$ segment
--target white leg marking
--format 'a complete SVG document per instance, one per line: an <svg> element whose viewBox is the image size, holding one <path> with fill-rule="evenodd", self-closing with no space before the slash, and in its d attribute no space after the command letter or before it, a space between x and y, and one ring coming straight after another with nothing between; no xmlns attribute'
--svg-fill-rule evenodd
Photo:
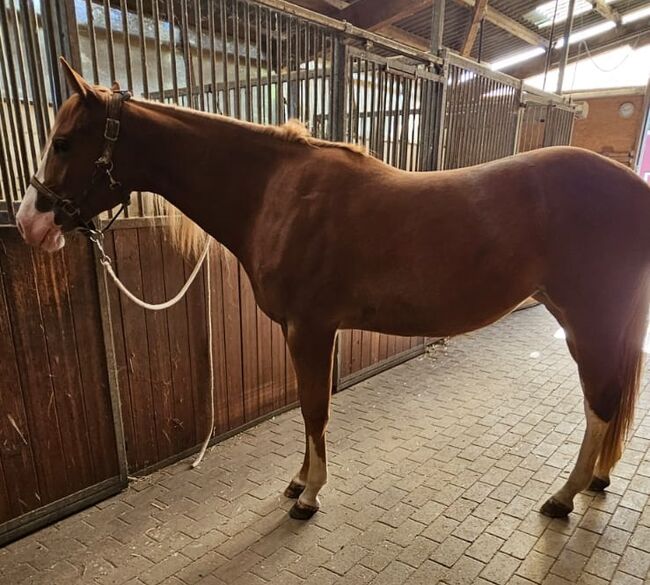
<svg viewBox="0 0 650 585"><path fill-rule="evenodd" d="M320 458L316 450L314 440L310 436L308 440L309 456L309 467L307 480L305 488L298 500L300 504L316 508L320 507L320 502L317 496L320 490L327 481L327 471L326 462Z"/></svg>
<svg viewBox="0 0 650 585"><path fill-rule="evenodd" d="M37 191L33 186L29 185L16 215L16 222L20 232L25 241L31 245L40 247L49 252L53 252L63 247L65 240L59 226L54 223L54 212L41 212L36 209ZM44 154L37 172L36 176L40 181L44 181L44 173L50 145L49 141L45 148Z"/></svg>
<svg viewBox="0 0 650 585"><path fill-rule="evenodd" d="M585 433L576 464L566 483L553 497L567 506L572 507L575 495L587 487L591 481L595 465L609 424L598 417L591 409L585 399L584 404L587 423Z"/></svg>

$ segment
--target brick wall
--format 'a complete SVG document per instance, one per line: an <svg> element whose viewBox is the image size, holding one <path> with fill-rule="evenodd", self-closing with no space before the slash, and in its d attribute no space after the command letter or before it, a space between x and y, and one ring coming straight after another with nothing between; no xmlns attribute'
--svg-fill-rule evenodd
<svg viewBox="0 0 650 585"><path fill-rule="evenodd" d="M596 97L583 100L576 96L576 100L589 102L589 111L586 119L576 121L573 136L572 145L589 149L612 158L629 166L633 165L636 142L640 133L643 116L643 95L630 95L607 97ZM634 106L634 112L631 117L627 118L622 117L619 112L620 105L630 101Z"/></svg>

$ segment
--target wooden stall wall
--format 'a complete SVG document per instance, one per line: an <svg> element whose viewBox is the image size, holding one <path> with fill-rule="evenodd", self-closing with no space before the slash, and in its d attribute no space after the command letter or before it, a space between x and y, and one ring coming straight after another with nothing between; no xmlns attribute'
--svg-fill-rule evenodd
<svg viewBox="0 0 650 585"><path fill-rule="evenodd" d="M352 385L390 366L423 352L425 347L425 337L404 337L359 330L345 330L338 333L338 389L342 389Z"/></svg>
<svg viewBox="0 0 650 585"><path fill-rule="evenodd" d="M88 241L79 237L70 237L65 250L54 255L38 252L26 246L14 227L2 227L0 231L0 399L3 415L0 419L0 538L14 526L9 521L39 509L45 509L52 503L113 479L117 483L119 469L97 289L94 259Z"/></svg>
<svg viewBox="0 0 650 585"><path fill-rule="evenodd" d="M186 297L169 310L158 312L145 311L123 297L111 283L109 293L128 461L130 472L141 471L187 451L201 442L209 428L209 372L207 328L206 281L204 271L190 289ZM280 326L273 322L258 309L247 277L232 254L215 242L210 257L216 418L215 435L224 435L270 413L294 404L297 400L296 379ZM113 258L117 273L133 292L151 303L161 302L175 294L186 280L193 267L192 263L185 262L166 239L164 227L146 226L147 220L120 221L107 237L106 249Z"/></svg>

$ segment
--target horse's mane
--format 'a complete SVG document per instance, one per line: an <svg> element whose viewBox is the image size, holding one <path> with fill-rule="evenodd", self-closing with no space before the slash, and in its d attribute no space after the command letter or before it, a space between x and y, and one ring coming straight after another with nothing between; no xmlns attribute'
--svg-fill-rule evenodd
<svg viewBox="0 0 650 585"><path fill-rule="evenodd" d="M173 246L179 250L186 258L198 258L205 246L208 236L199 226L170 203L161 197L162 213L168 217L168 236ZM236 124L244 124L248 126L253 126L260 132L290 142L301 143L316 148L340 148L362 156L369 156L367 149L360 145L341 142L332 142L312 137L308 129L299 121L291 119L280 126L268 126L254 125L237 120L231 120Z"/></svg>

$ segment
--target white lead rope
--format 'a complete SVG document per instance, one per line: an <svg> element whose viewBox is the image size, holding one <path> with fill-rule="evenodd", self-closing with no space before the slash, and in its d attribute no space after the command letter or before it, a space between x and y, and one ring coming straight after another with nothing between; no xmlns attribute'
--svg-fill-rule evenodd
<svg viewBox="0 0 650 585"><path fill-rule="evenodd" d="M113 268L111 259L106 253L103 246L103 236L101 232L91 234L90 239L98 249L100 262L117 287L133 302L144 309L155 311L165 310L179 302L184 296L198 274L205 261L206 268L206 285L207 289L206 296L208 312L208 340L210 387L210 428L198 455L191 466L195 468L200 464L206 452L213 433L215 421L214 398L214 369L211 294L210 267L209 251L212 240L208 237L206 245L197 263L185 284L174 297L162 303L156 304L148 303L133 294L118 277Z"/></svg>

